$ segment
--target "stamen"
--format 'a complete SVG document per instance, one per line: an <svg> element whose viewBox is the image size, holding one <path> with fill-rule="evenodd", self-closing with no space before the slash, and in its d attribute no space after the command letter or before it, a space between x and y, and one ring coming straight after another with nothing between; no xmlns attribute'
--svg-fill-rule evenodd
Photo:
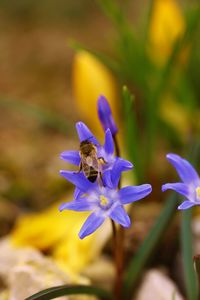
<svg viewBox="0 0 200 300"><path fill-rule="evenodd" d="M200 187L197 187L196 190L196 195L199 199L200 197Z"/></svg>
<svg viewBox="0 0 200 300"><path fill-rule="evenodd" d="M100 196L100 205L104 206L108 205L109 201L108 200L105 196L101 195Z"/></svg>

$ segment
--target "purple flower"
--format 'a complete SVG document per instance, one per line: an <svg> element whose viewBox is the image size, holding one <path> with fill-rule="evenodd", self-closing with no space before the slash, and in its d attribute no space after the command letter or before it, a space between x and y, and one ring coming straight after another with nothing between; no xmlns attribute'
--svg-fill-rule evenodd
<svg viewBox="0 0 200 300"><path fill-rule="evenodd" d="M175 190L175 191L184 196L187 200L186 200L177 208L180 209L187 209L195 205L200 205L200 179L196 171L192 165L186 160L175 154L167 154L167 158L170 163L174 166L182 182L174 183L168 183L163 185L162 187L162 191L169 189Z"/></svg>
<svg viewBox="0 0 200 300"><path fill-rule="evenodd" d="M99 95L97 107L98 109L98 115L101 123L104 130L105 131L109 128L113 136L118 132L118 129L114 121L111 110L110 106L107 100L104 96L101 95L100 97Z"/></svg>
<svg viewBox="0 0 200 300"><path fill-rule="evenodd" d="M104 146L101 146L100 144L86 125L82 122L77 122L76 127L80 142L87 140L91 142L96 145L97 151L97 158L103 158L105 162L102 166L102 177L104 182L107 186L111 186L117 182L118 182L122 171L130 170L134 166L130 162L114 155L114 144L112 136L110 129L107 129L105 133L105 139ZM61 159L78 166L80 165L81 159L79 151L65 151L61 153Z"/></svg>
<svg viewBox="0 0 200 300"><path fill-rule="evenodd" d="M68 171L60 171L61 175L69 181L74 184L81 193L76 199L70 202L64 203L60 206L60 211L67 209L67 210L82 211L93 211L86 220L81 229L78 236L82 239L95 231L104 221L108 217L125 227L129 227L131 223L128 215L123 207L123 205L134 202L143 198L149 194L152 190L151 185L147 184L136 186L128 186L118 190L117 189L118 182L116 181L112 188L107 186L99 186L96 181L93 183L86 179L86 177L81 173L74 172Z"/></svg>

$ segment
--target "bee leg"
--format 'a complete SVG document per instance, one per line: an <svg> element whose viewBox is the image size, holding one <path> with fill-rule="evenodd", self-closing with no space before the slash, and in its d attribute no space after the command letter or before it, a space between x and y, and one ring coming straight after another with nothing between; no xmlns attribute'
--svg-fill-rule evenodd
<svg viewBox="0 0 200 300"><path fill-rule="evenodd" d="M107 163L103 157L99 157L98 159L101 164L106 164Z"/></svg>
<svg viewBox="0 0 200 300"><path fill-rule="evenodd" d="M103 186L104 185L103 180L102 174L100 171L98 174L97 181L100 186Z"/></svg>

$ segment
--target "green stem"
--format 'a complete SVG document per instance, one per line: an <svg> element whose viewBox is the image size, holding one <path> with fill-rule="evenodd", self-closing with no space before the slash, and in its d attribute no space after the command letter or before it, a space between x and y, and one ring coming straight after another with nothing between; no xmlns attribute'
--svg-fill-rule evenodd
<svg viewBox="0 0 200 300"><path fill-rule="evenodd" d="M113 137L115 148L116 156L119 157L120 156L120 152L119 145L117 140L116 135L113 135Z"/></svg>
<svg viewBox="0 0 200 300"><path fill-rule="evenodd" d="M124 263L124 229L120 224L120 226L117 232L116 227L116 226L114 222L112 221L113 234L114 242L115 262L116 264L116 276L115 280L114 289L115 299L118 300L122 300L122 287L123 283ZM113 135L113 140L114 140L116 156L120 157L120 150L116 135ZM119 181L118 187L120 190L121 186L121 181Z"/></svg>
<svg viewBox="0 0 200 300"><path fill-rule="evenodd" d="M196 274L197 283L198 287L198 299L200 299L200 255L195 255L193 258L195 272Z"/></svg>
<svg viewBox="0 0 200 300"><path fill-rule="evenodd" d="M135 167L134 169L135 171L136 177L139 182L142 181L144 176L143 163L140 151L139 150L141 147L141 134L139 131L139 127L137 121L135 109L135 107L133 107L134 103L134 97L126 86L123 86L122 96L123 102L124 111L125 129L126 134L125 137L126 146L128 151L129 156Z"/></svg>
<svg viewBox="0 0 200 300"><path fill-rule="evenodd" d="M116 275L114 285L114 292L115 300L122 300L121 295L122 297L122 287L123 277L122 279L123 273L123 238L124 230L121 230L121 225L118 231L117 230L115 222L111 220L112 224L113 236L113 248L115 263L116 271Z"/></svg>
<svg viewBox="0 0 200 300"><path fill-rule="evenodd" d="M198 293L196 281L195 272L193 267L193 263L192 259L193 255L192 250L192 243L191 226L192 210L182 211L181 228L181 242L182 254L184 273L185 284L186 288L187 298L189 300L198 300Z"/></svg>

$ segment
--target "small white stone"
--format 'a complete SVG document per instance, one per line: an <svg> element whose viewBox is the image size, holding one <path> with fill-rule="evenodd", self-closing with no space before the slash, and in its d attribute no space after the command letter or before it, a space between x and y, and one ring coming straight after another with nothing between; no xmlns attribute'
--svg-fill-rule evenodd
<svg viewBox="0 0 200 300"><path fill-rule="evenodd" d="M7 286L8 291L9 295L9 300L20 300L24 299L29 296L42 290L54 286L63 285L71 282L69 276L58 268L56 264L50 259L41 254L38 250L29 248L19 248L13 247L8 239L0 240L0 276ZM68 299L67 297L63 297L60 299Z"/></svg>
<svg viewBox="0 0 200 300"><path fill-rule="evenodd" d="M161 271L157 269L152 269L147 272L144 276L143 282L142 283L138 290L136 297L134 297L134 300L169 300L173 299L180 300L184 300L174 282Z"/></svg>

